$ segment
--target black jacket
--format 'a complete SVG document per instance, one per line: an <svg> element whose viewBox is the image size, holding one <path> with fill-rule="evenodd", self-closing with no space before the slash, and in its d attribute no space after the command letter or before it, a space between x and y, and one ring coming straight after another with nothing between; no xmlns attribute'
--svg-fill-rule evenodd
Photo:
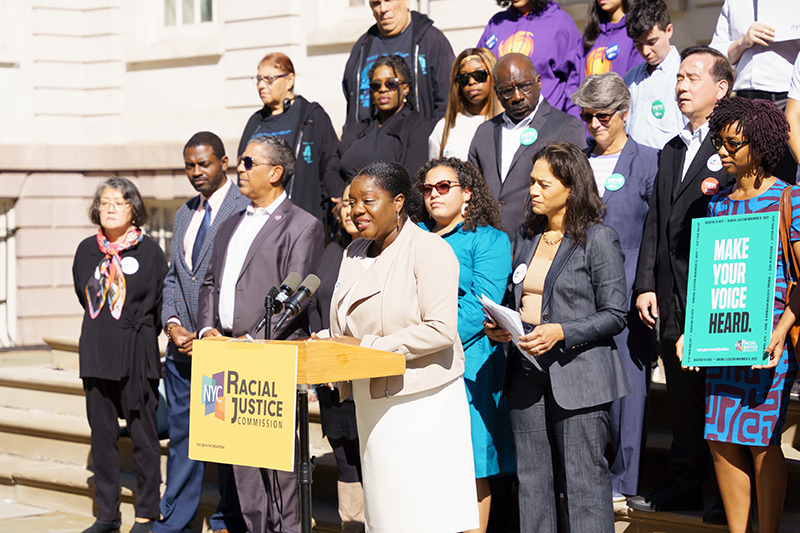
<svg viewBox="0 0 800 533"><path fill-rule="evenodd" d="M423 14L411 10L414 49L411 51L414 59L412 73L414 80L414 91L413 98L415 109L427 118L435 122L444 117L448 101L450 82L450 74L455 57L450 43L441 31L433 26L433 21ZM359 96L362 74L365 67L365 60L369 53L372 39L379 35L377 23L358 39L353 47L345 68L342 85L347 104L347 110L345 126L367 118L366 111L360 111Z"/></svg>
<svg viewBox="0 0 800 533"><path fill-rule="evenodd" d="M331 198L341 197L345 185L339 176L338 140L329 117L322 107L316 102L309 102L301 96L296 96L293 105L300 105L300 119L297 129L298 133L295 143L295 154L297 161L295 175L285 187L288 196L294 204L313 215L322 221L326 210L323 204ZM265 106L249 118L239 144L237 156L241 156L262 120L270 114L269 108Z"/></svg>

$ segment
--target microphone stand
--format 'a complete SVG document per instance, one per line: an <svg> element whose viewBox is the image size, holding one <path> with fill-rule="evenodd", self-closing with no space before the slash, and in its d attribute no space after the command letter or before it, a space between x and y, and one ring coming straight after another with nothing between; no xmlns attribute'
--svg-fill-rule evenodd
<svg viewBox="0 0 800 533"><path fill-rule="evenodd" d="M272 329L271 324L275 303L275 298L271 291L265 296L265 315L266 319L265 334L265 340L272 340Z"/></svg>

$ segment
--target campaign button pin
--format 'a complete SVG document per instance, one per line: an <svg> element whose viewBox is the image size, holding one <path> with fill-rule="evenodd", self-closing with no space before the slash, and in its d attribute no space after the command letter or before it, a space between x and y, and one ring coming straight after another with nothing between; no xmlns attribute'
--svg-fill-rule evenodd
<svg viewBox="0 0 800 533"><path fill-rule="evenodd" d="M497 41L497 39L496 34L492 34L486 41L486 44L487 48L491 48L490 49L494 47Z"/></svg>
<svg viewBox="0 0 800 533"><path fill-rule="evenodd" d="M121 267L124 274L129 275L135 274L139 269L139 263L137 259L133 257L129 256L121 258Z"/></svg>
<svg viewBox="0 0 800 533"><path fill-rule="evenodd" d="M721 160L719 154L713 154L708 158L707 163L707 167L710 171L715 172L720 170L723 168Z"/></svg>
<svg viewBox="0 0 800 533"><path fill-rule="evenodd" d="M515 270L512 277L512 281L515 285L521 283L524 279L527 272L527 264L520 264Z"/></svg>
<svg viewBox="0 0 800 533"><path fill-rule="evenodd" d="M538 136L538 131L534 128L527 128L521 133L520 138L520 144L527 146L533 144L537 140Z"/></svg>
<svg viewBox="0 0 800 533"><path fill-rule="evenodd" d="M605 184L605 189L609 191L616 191L620 189L625 183L625 179L623 175L619 173L613 173L606 179Z"/></svg>
<svg viewBox="0 0 800 533"><path fill-rule="evenodd" d="M612 60L617 56L619 52L619 48L618 44L613 44L607 48L605 52L605 56L607 60L611 61Z"/></svg>
<svg viewBox="0 0 800 533"><path fill-rule="evenodd" d="M664 116L665 112L665 106L661 100L655 100L651 107L651 112L655 118L660 119Z"/></svg>
<svg viewBox="0 0 800 533"><path fill-rule="evenodd" d="M701 189L704 195L711 195L716 194L719 190L719 183L717 179L713 177L707 177L701 184Z"/></svg>

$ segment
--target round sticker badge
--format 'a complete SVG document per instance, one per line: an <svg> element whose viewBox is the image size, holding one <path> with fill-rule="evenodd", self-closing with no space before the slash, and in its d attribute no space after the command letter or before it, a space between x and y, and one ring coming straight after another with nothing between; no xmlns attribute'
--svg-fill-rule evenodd
<svg viewBox="0 0 800 533"><path fill-rule="evenodd" d="M495 34L492 34L486 41L486 45L489 49L493 48L497 41L497 38Z"/></svg>
<svg viewBox="0 0 800 533"><path fill-rule="evenodd" d="M521 133L520 138L520 144L527 146L533 144L537 140L538 136L538 131L534 128L527 128Z"/></svg>
<svg viewBox="0 0 800 533"><path fill-rule="evenodd" d="M527 264L520 264L515 270L512 277L512 281L515 285L521 283L524 279L527 272Z"/></svg>
<svg viewBox="0 0 800 533"><path fill-rule="evenodd" d="M618 44L613 44L610 46L606 48L605 55L606 59L610 61L617 57L617 56L619 52L619 48Z"/></svg>
<svg viewBox="0 0 800 533"><path fill-rule="evenodd" d="M707 161L707 167L710 171L715 172L720 170L723 168L719 154L712 154Z"/></svg>
<svg viewBox="0 0 800 533"><path fill-rule="evenodd" d="M706 195L711 195L716 194L719 190L719 183L717 179L713 177L707 177L701 184L701 191Z"/></svg>
<svg viewBox="0 0 800 533"><path fill-rule="evenodd" d="M625 183L625 179L623 175L619 173L612 173L606 180L604 185L606 190L611 191L616 191L622 188Z"/></svg>
<svg viewBox="0 0 800 533"><path fill-rule="evenodd" d="M661 100L655 100L651 107L651 112L655 118L660 119L664 116L665 112L665 106Z"/></svg>
<svg viewBox="0 0 800 533"><path fill-rule="evenodd" d="M139 263L137 259L133 257L128 256L121 259L121 265L123 273L127 275L131 275L136 273L139 269Z"/></svg>

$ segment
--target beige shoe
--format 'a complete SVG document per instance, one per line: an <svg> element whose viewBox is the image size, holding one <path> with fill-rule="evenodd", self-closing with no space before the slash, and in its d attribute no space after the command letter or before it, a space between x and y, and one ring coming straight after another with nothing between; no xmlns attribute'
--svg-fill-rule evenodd
<svg viewBox="0 0 800 533"><path fill-rule="evenodd" d="M337 486L338 498L338 509L342 524L342 533L365 533L363 505L363 491L362 486L359 482L351 483L338 482Z"/></svg>

